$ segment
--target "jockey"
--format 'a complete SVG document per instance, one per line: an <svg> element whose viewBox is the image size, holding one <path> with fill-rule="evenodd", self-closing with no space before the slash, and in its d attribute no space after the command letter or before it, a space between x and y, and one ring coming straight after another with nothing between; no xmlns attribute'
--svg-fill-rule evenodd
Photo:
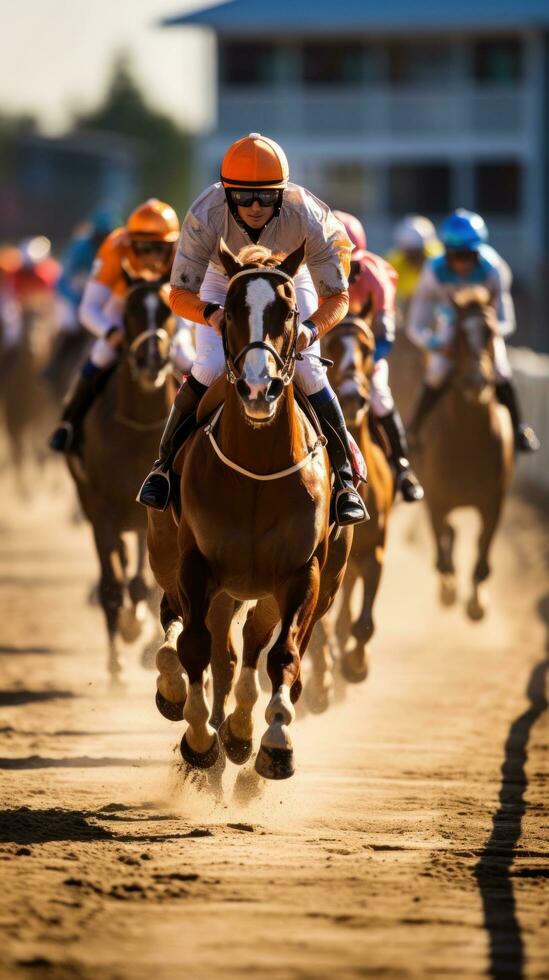
<svg viewBox="0 0 549 980"><path fill-rule="evenodd" d="M499 327L499 334L493 340L497 398L509 411L513 426L517 451L532 452L539 448L539 440L531 427L522 423L516 395L511 380L511 370L504 339L515 330L515 313L510 291L512 276L508 265L488 243L488 231L481 215L459 208L445 220L440 229L440 238L446 251L443 255L430 261L424 268L417 292L413 300L406 330L411 341L428 353L425 383L408 433L417 441L422 424L446 388L446 381L452 366L449 350L454 335L455 321L451 300L455 292L465 284L484 285L489 291Z"/></svg>
<svg viewBox="0 0 549 980"><path fill-rule="evenodd" d="M104 387L117 360L117 351L125 338L122 326L125 301L129 289L141 282L167 282L173 258L174 249L179 233L179 222L175 211L167 204L156 199L150 199L132 212L125 226L114 230L103 242L93 265L91 275L85 287L79 311L80 321L96 338L73 393L63 412L61 423L50 438L50 447L56 451L66 453L73 449L86 414L99 393Z"/></svg>
<svg viewBox="0 0 549 980"><path fill-rule="evenodd" d="M327 439L328 452L336 474L335 519L340 524L352 524L368 519L363 501L354 488L348 438L342 411L326 376L326 367L321 363L319 338L344 318L348 308L347 280L350 245L343 229L327 206L305 189L290 182L287 159L279 144L254 132L232 144L222 159L220 181L207 188L193 203L183 223L171 279L170 303L174 312L197 323L195 338L197 355L189 379L180 389L161 441L159 458L138 494L139 502L163 511L168 504L170 491L169 470L174 452L195 425L195 408L206 389L226 370L221 333L228 279L217 255L221 237L235 254L252 243L266 246L274 253L288 254L305 242L305 262L294 279L301 322L297 347L304 357L296 363L296 381L312 403Z"/></svg>
<svg viewBox="0 0 549 980"><path fill-rule="evenodd" d="M394 248L387 254L387 260L396 270L398 275L397 299L401 308L405 313L417 288L423 266L426 260L436 257L442 253L442 247L436 236L436 231L432 222L426 217L419 215L406 215L396 226L394 232Z"/></svg>
<svg viewBox="0 0 549 980"><path fill-rule="evenodd" d="M57 292L60 302L60 331L73 332L79 328L79 317L78 313L85 286L98 250L105 239L115 228L115 222L110 212L106 209L97 209L92 215L84 228L80 227L73 235L62 259L62 273L57 283Z"/></svg>
<svg viewBox="0 0 549 980"><path fill-rule="evenodd" d="M372 381L371 402L373 413L387 436L397 477L396 484L406 502L414 502L423 498L423 490L409 462L405 431L389 385L389 367L387 359L395 340L396 273L390 264L382 258L367 250L366 232L360 221L352 215L345 212L335 211L334 213L342 223L353 246L349 287L349 312L365 319L371 327L376 343Z"/></svg>

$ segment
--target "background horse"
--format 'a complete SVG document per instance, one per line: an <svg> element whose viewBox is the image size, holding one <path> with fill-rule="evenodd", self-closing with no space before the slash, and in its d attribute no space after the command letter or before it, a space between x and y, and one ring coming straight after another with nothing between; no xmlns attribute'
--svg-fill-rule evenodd
<svg viewBox="0 0 549 980"><path fill-rule="evenodd" d="M171 664L173 678L179 662L188 676L189 688L183 710L188 726L181 742L182 757L191 765L210 769L219 755L219 738L212 724L203 680L213 651L207 617L215 597L225 593L236 600L258 600L245 623L242 667L235 691L236 707L219 729L228 758L241 765L252 752L252 712L259 693L257 662L280 620L280 632L266 659L273 692L265 714L268 724L255 765L260 775L273 779L290 777L294 771L292 746L288 728L295 715L293 704L301 694L300 665L315 621L327 611L341 580L353 533L345 528L330 547L329 516L331 494L328 459L323 444L295 402L292 381L295 362L298 322L295 291L292 279L304 258L304 245L278 265L265 249L244 250L238 261L221 242L220 256L230 280L225 305L225 345L227 368L233 384L224 384L222 413L187 443L181 479L181 513L176 540L168 515L149 511L149 544L152 569L165 593L163 623L167 631L162 657Z"/></svg>
<svg viewBox="0 0 549 980"><path fill-rule="evenodd" d="M453 555L455 530L449 520L449 514L458 507L471 507L478 511L481 521L477 558L472 575L472 590L466 606L467 615L476 621L485 615L485 605L481 593L481 586L489 576L489 551L501 514L503 500L513 475L513 432L507 409L497 403L495 392L495 376L491 343L498 328L487 291L483 287L463 288L454 299L457 321L456 336L452 356L454 367L447 389L425 423L418 465L436 543L436 566L441 576L440 600L446 605L454 604L457 596Z"/></svg>
<svg viewBox="0 0 549 980"><path fill-rule="evenodd" d="M92 525L100 567L99 597L106 619L109 647L108 665L112 684L120 682L121 666L117 641L118 631L126 641L136 640L141 632L149 590L144 575L146 556L146 511L134 500L143 474L156 454L159 440L175 391L169 356L171 336L175 329L175 321L155 284L138 285L128 294L124 319L125 339L120 359L102 395L92 407L85 421L82 455L68 457L69 470L75 482L84 513ZM128 556L124 532L135 532L137 540L137 567L134 575L127 581Z"/></svg>
<svg viewBox="0 0 549 980"><path fill-rule="evenodd" d="M334 363L329 373L332 386L337 392L348 428L357 442L367 463L368 484L361 484L360 489L371 520L356 527L341 594L341 601L335 624L339 663L343 675L349 682L360 682L366 677L368 670L368 644L374 633L373 608L380 582L385 554L387 523L394 496L394 478L384 450L372 440L369 423L370 390L375 344L374 336L366 321L358 317L348 316L323 341L323 351ZM332 659L329 648L334 646L331 617L326 617L315 631L311 645L312 674L306 690L308 707L314 711L325 710L333 690ZM353 618L352 597L357 580L362 590L361 608L357 618Z"/></svg>

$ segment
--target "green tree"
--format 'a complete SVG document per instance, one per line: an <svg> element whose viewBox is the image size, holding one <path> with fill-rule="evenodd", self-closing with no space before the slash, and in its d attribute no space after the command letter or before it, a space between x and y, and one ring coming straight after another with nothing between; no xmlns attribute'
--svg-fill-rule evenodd
<svg viewBox="0 0 549 980"><path fill-rule="evenodd" d="M134 141L136 146L139 189L138 196L142 199L153 196L166 200L180 213L188 205L191 141L189 135L168 116L148 104L134 76L128 57L122 54L115 60L111 81L102 104L96 109L75 118L75 130L92 130L116 134Z"/></svg>

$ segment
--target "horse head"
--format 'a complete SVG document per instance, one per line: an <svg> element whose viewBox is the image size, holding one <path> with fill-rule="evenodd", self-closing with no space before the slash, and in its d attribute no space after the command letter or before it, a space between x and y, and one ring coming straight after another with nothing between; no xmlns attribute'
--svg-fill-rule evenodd
<svg viewBox="0 0 549 980"><path fill-rule="evenodd" d="M171 368L170 355L171 340L176 328L176 323L168 304L167 288L156 283L145 283L137 285L128 293L124 317L125 339L125 354L134 380L145 390L151 390L162 387Z"/></svg>
<svg viewBox="0 0 549 980"><path fill-rule="evenodd" d="M348 315L337 327L328 334L324 341L324 351L334 362L333 367L330 371L330 380L338 395L347 425L352 428L356 428L360 425L369 409L371 380L374 364L375 340L371 329L365 320L358 316Z"/></svg>
<svg viewBox="0 0 549 980"><path fill-rule="evenodd" d="M493 349L493 339L497 334L498 329L495 311L491 304L489 291L483 286L461 288L452 299L456 314L455 366L453 381L468 401L485 403L491 397L495 380Z"/></svg>
<svg viewBox="0 0 549 980"><path fill-rule="evenodd" d="M280 398L286 386L292 382L295 366L299 316L293 279L304 258L304 243L282 261L260 245L244 248L236 258L221 239L218 254L229 278L225 307L223 339L228 379L234 384L244 411L245 419L254 425L272 422L275 417Z"/></svg>

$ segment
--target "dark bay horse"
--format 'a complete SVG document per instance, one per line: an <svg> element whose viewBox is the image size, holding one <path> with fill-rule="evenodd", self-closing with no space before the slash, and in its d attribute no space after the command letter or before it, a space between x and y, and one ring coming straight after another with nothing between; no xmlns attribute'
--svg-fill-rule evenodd
<svg viewBox="0 0 549 980"><path fill-rule="evenodd" d="M453 559L455 531L448 517L455 508L475 508L481 520L477 557L472 576L472 590L466 606L467 615L475 621L484 617L486 605L480 588L489 576L489 550L500 519L504 498L513 474L513 433L508 411L496 401L492 340L498 328L487 291L482 287L467 287L454 298L457 320L456 336L452 356L454 366L446 391L426 422L418 464L436 544L436 565L441 577L441 601L448 606L456 601L455 569Z"/></svg>
<svg viewBox="0 0 549 980"><path fill-rule="evenodd" d="M348 315L323 341L323 352L334 362L329 374L332 386L337 392L348 428L357 442L367 463L368 483L360 485L371 520L356 527L341 594L341 603L335 625L341 672L348 682L360 682L366 677L368 670L368 644L374 633L373 609L382 573L385 555L387 524L394 497L394 477L385 453L372 439L369 423L370 387L374 364L375 343L373 334L365 319ZM307 690L307 701L310 708L317 711L325 709L332 692L331 656L329 649L332 628L329 615L315 630L312 646L313 671ZM360 613L354 620L352 610L352 595L357 580L360 584L362 593ZM322 629L326 635L322 643Z"/></svg>
<svg viewBox="0 0 549 980"><path fill-rule="evenodd" d="M68 457L68 467L75 482L83 510L92 527L100 566L99 596L106 620L109 648L108 664L111 680L115 684L121 680L121 665L117 640L118 633L127 641L136 640L141 630L149 591L144 575L146 556L146 513L135 500L135 493L148 460L155 455L159 438L175 394L175 383L171 374L170 347L175 321L156 284L135 286L128 294L124 318L125 340L119 361L102 395L91 409L85 421L82 455ZM134 531L137 539L137 569L128 582L128 555L124 534Z"/></svg>
<svg viewBox="0 0 549 980"><path fill-rule="evenodd" d="M338 537L329 530L330 476L327 454L320 439L295 402L292 380L295 366L298 320L293 278L304 258L304 245L279 263L263 248L244 249L237 260L222 242L219 255L229 278L225 309L224 341L228 375L221 414L218 410L206 430L199 431L187 442L181 478L181 516L174 530L170 515L149 511L149 546L151 566L165 594L162 619L167 638L157 663L176 693L182 667L190 681L183 711L188 726L181 742L182 755L189 765L206 769L214 765L220 751L218 733L212 725L204 680L212 652L212 635L207 622L215 600L225 595L232 601L257 600L245 623L242 667L235 691L236 708L222 724L219 733L229 759L241 765L252 753L252 712L259 693L257 661L280 621L280 632L268 654L267 668L273 692L266 711L267 728L255 763L258 774L271 779L288 778L294 770L292 745L288 727L295 716L294 704L301 692L300 667L315 621L327 611L342 579L353 532L344 527Z"/></svg>

